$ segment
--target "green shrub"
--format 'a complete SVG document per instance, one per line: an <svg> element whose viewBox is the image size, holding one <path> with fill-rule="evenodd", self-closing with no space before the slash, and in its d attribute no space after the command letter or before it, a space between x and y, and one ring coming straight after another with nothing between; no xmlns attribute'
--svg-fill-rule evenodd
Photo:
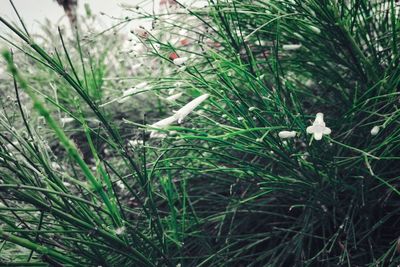
<svg viewBox="0 0 400 267"><path fill-rule="evenodd" d="M8 85L15 79L16 102L2 101L0 137L0 216L1 260L5 263L92 266L395 266L400 264L398 241L400 234L399 181L399 81L400 6L393 0L377 1L297 1L210 0L208 6L187 8L176 1L163 1L172 5L154 14L132 8L133 16L122 20L127 25L131 20L154 19L153 29L137 27L131 30L138 42L121 55L132 65L140 64L139 73L127 72L117 58L123 43L122 39L103 48L101 44L110 38L107 31L90 37L93 42L82 42L77 33L76 39L52 45L60 49L53 50L37 44L29 34L1 18L1 22L17 35L6 40L30 58L30 63L39 68L38 75L27 73L13 63L25 60L8 52L3 53L10 75ZM119 82L131 82L133 88L123 91ZM51 92L52 87L62 91L60 102ZM73 126L67 125L59 118L73 118ZM41 118L46 122L40 129L35 122ZM30 114L27 103L41 116ZM95 57L89 51L95 47L100 47Z"/></svg>

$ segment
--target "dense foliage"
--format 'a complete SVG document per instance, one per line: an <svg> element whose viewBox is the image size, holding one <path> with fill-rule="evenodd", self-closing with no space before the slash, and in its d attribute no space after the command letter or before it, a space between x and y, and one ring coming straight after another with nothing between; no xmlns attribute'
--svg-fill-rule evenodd
<svg viewBox="0 0 400 267"><path fill-rule="evenodd" d="M19 27L0 17L7 34L1 35L5 48L0 64L0 98L0 263L27 266L396 266L400 264L398 239L400 235L400 128L399 96L400 68L400 6L395 0L210 0L206 6L195 6L169 0L160 2L160 9L150 14L139 7L124 6L133 15L122 19L111 29L97 30L92 28L99 19L88 11L71 35L51 25L44 26L44 36L31 35L21 19ZM153 27L134 27L128 41L119 30L133 22L151 23Z"/></svg>

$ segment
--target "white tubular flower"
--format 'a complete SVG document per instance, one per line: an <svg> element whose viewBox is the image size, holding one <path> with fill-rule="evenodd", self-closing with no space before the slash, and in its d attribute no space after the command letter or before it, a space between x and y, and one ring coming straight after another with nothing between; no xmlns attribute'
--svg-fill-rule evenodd
<svg viewBox="0 0 400 267"><path fill-rule="evenodd" d="M151 127L156 128L163 128L167 127L176 121L178 119L175 116L175 115L168 117L157 122L151 125Z"/></svg>
<svg viewBox="0 0 400 267"><path fill-rule="evenodd" d="M169 126L177 120L177 118L173 115L157 122L151 125L151 127L156 128L163 129ZM156 131L158 130L151 130L150 134L150 138L163 138L167 136L165 133L160 133Z"/></svg>
<svg viewBox="0 0 400 267"><path fill-rule="evenodd" d="M321 33L321 30L317 27L310 25L309 27L314 33L319 34Z"/></svg>
<svg viewBox="0 0 400 267"><path fill-rule="evenodd" d="M281 139L292 138L296 136L296 131L280 131L278 134L278 135Z"/></svg>
<svg viewBox="0 0 400 267"><path fill-rule="evenodd" d="M295 50L300 49L302 45L300 44L285 44L287 45L283 45L282 48L284 50Z"/></svg>
<svg viewBox="0 0 400 267"><path fill-rule="evenodd" d="M179 58L175 58L173 61L174 64L178 66L180 66L184 64L188 59L187 57L177 57Z"/></svg>
<svg viewBox="0 0 400 267"><path fill-rule="evenodd" d="M209 94L205 94L198 97L191 101L176 112L174 116L178 121L178 123L182 123L182 122L189 113L190 113L204 101L209 97Z"/></svg>
<svg viewBox="0 0 400 267"><path fill-rule="evenodd" d="M171 101L172 102L176 100L182 96L184 94L182 93L179 93L172 95L166 98L167 101Z"/></svg>
<svg viewBox="0 0 400 267"><path fill-rule="evenodd" d="M372 136L374 136L378 134L380 130L380 127L378 126L374 126L371 130L370 132Z"/></svg>
<svg viewBox="0 0 400 267"><path fill-rule="evenodd" d="M327 127L324 121L324 117L323 113L318 113L317 112L316 117L312 125L313 126L306 127L308 128L306 130L308 134L313 134L314 139L317 140L321 140L323 136L324 135L328 135L331 133L331 129Z"/></svg>

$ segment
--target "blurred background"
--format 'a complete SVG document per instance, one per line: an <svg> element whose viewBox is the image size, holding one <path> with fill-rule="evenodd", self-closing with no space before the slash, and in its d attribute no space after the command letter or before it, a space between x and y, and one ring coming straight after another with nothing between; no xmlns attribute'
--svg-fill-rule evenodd
<svg viewBox="0 0 400 267"><path fill-rule="evenodd" d="M66 12L69 6L72 10L76 9L78 13L83 14L85 11L85 5L88 5L94 15L106 14L104 16L110 17L110 19L102 19L104 25L98 25L101 27L111 25L115 19L116 20L128 14L128 12L122 6L134 6L139 5L143 7L143 0L126 0L124 1L110 0L34 0L13 0L14 3L20 14L31 31L36 31L40 28L40 24L45 23L46 19L50 20L52 24L61 25L61 26L70 23ZM17 17L14 12L9 0L0 0L0 16L12 21L17 21ZM151 9L152 4L144 5ZM77 2L77 6L74 8L74 2Z"/></svg>

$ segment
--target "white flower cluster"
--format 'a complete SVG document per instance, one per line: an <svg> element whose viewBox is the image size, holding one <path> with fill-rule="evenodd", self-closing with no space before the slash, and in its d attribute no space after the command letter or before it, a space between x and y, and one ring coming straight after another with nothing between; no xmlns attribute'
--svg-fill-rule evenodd
<svg viewBox="0 0 400 267"><path fill-rule="evenodd" d="M328 127L326 127L326 123L324 121L324 114L322 113L317 113L314 121L312 125L308 127L307 127L306 131L308 134L312 134L314 139L318 141L322 139L323 135L327 135L331 134L331 129ZM297 132L295 131L291 131L283 130L278 133L278 135L281 139L292 138L296 136ZM380 126L374 126L371 130L370 132L372 136L374 136L378 134L380 130Z"/></svg>
<svg viewBox="0 0 400 267"><path fill-rule="evenodd" d="M314 139L317 140L321 140L323 136L324 135L328 135L331 133L331 129L327 127L324 121L324 117L323 113L317 113L314 121L312 125L308 127L307 127L306 131L308 134L312 134ZM297 132L295 131L289 131L285 130L278 133L278 136L282 139L292 138L296 136Z"/></svg>

